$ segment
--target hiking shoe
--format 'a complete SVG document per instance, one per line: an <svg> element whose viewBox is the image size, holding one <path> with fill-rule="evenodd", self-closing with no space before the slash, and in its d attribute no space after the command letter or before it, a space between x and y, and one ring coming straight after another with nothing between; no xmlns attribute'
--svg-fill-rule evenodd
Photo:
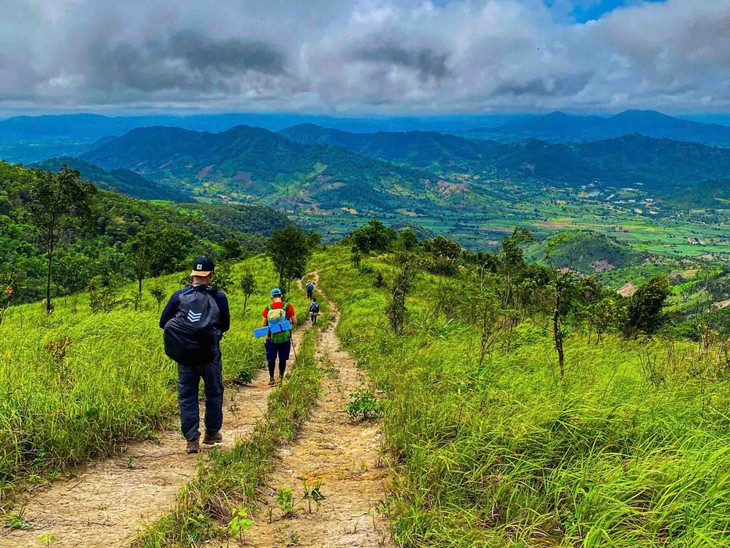
<svg viewBox="0 0 730 548"><path fill-rule="evenodd" d="M272 377L269 382L268 386L272 387L276 385L276 382L274 378Z"/></svg>
<svg viewBox="0 0 730 548"><path fill-rule="evenodd" d="M214 445L222 442L222 435L220 432L210 433L206 432L202 443L206 445Z"/></svg>
<svg viewBox="0 0 730 548"><path fill-rule="evenodd" d="M194 454L199 452L199 437L197 437L193 440L188 440L187 442L186 449L186 453L189 454Z"/></svg>

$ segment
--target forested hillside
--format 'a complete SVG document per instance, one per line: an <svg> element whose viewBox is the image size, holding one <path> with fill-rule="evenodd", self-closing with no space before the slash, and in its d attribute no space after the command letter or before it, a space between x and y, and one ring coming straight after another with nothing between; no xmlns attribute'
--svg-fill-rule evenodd
<svg viewBox="0 0 730 548"><path fill-rule="evenodd" d="M82 178L93 182L98 188L128 195L137 198L151 200L166 200L180 202L187 202L192 200L191 196L183 191L161 185L143 177L135 172L125 169L119 169L108 172L94 165L74 157L64 156L51 159L32 165L32 168L41 169L49 171L58 171L65 165L80 172Z"/></svg>
<svg viewBox="0 0 730 548"><path fill-rule="evenodd" d="M239 258L249 250L261 250L265 236L290 223L285 215L262 207L191 204L180 206L153 203L95 189L90 183L81 186L79 200L67 209L68 214L57 217L53 239L53 260L52 295L65 295L86 289L92 280L101 285L118 284L123 280L177 271L194 255L206 253L221 259ZM38 214L48 210L48 206L42 206L43 194L51 186L39 184L43 172L0 162L0 280L15 287L14 300L21 302L40 299L46 286L48 241L46 230L48 219ZM71 172L69 181L78 181L79 177ZM141 255L145 258L141 267L137 260ZM57 177L52 173L46 173L45 177ZM78 205L83 205L83 216Z"/></svg>

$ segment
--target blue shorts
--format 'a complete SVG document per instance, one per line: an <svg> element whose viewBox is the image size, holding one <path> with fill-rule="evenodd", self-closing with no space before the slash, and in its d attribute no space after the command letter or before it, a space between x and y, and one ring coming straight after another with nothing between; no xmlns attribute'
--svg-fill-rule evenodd
<svg viewBox="0 0 730 548"><path fill-rule="evenodd" d="M265 343L267 362L271 363L276 361L277 356L281 362L289 359L291 348L291 339L281 343L275 343L268 338Z"/></svg>

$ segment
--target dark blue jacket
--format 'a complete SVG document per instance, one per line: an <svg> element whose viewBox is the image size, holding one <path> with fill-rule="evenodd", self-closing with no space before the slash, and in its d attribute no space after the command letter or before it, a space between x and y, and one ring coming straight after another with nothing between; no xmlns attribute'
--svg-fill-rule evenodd
<svg viewBox="0 0 730 548"><path fill-rule="evenodd" d="M198 285L195 289L201 291L210 291L218 306L220 313L220 323L219 330L223 333L229 330L230 326L230 314L228 300L225 294L221 291L216 290L208 286ZM190 288L185 288L177 291L173 294L164 309L161 316L160 323L160 327L164 329L165 325L175 316L179 306L179 296Z"/></svg>

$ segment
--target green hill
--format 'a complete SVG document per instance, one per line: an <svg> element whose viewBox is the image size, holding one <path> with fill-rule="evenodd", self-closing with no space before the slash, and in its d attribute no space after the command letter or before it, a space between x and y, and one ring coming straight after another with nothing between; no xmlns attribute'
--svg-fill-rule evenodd
<svg viewBox="0 0 730 548"><path fill-rule="evenodd" d="M664 202L672 207L682 209L730 209L730 179L718 179L707 181L694 185L680 193L666 197Z"/></svg>
<svg viewBox="0 0 730 548"><path fill-rule="evenodd" d="M362 133L350 133L339 130L325 128L311 124L304 124L281 130L279 134L296 143L328 145L338 146L363 155L422 168L435 167L447 168L472 166L481 160L485 151L490 148L489 143L472 141L451 135L425 131Z"/></svg>
<svg viewBox="0 0 730 548"><path fill-rule="evenodd" d="M130 196L143 199L176 201L181 202L190 201L191 197L187 194L151 181L132 171L125 169L119 169L109 172L78 158L65 156L54 158L35 164L30 167L51 171L58 171L63 165L67 165L71 168L80 172L82 178L89 180L101 189L126 194Z"/></svg>
<svg viewBox="0 0 730 548"><path fill-rule="evenodd" d="M245 126L238 126L222 133L203 133L176 128L160 127L136 129L83 155L84 159L108 169L127 168L168 186L183 185L198 195L235 200L262 200L266 203L294 204L300 207L329 208L347 206L355 207L368 206L387 210L424 197L428 173L368 158L337 147L298 144L267 130ZM394 196L398 196L399 204L394 204Z"/></svg>
<svg viewBox="0 0 730 548"><path fill-rule="evenodd" d="M571 231L561 233L545 241L536 243L529 248L526 255L531 261L545 262L545 255L549 244L553 244L550 254L550 263L557 268L566 268L587 274L600 273L636 265L642 263L646 255L635 251L626 245L604 234L591 231Z"/></svg>

